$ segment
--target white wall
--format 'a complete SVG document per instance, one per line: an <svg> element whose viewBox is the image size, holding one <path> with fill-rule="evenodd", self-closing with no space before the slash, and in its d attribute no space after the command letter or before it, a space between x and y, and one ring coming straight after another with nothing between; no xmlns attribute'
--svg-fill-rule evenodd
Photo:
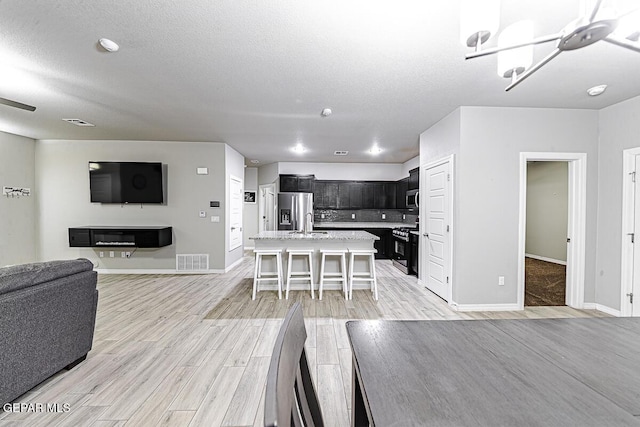
<svg viewBox="0 0 640 427"><path fill-rule="evenodd" d="M31 196L27 197L11 198L0 196L0 266L33 262L37 260L36 245L36 199L39 189L35 184L35 140L11 134L0 132L0 187L27 187L31 189Z"/></svg>
<svg viewBox="0 0 640 427"><path fill-rule="evenodd" d="M226 227L225 238L225 267L232 265L242 258L244 250L243 245L230 251L228 250L229 246L230 230L231 226L230 221L230 191L230 177L233 176L243 180L243 189L244 187L244 157L234 149L224 143L225 157L225 196Z"/></svg>
<svg viewBox="0 0 640 427"><path fill-rule="evenodd" d="M243 157L225 149L226 145L221 143L162 142L146 141L88 141L44 140L36 142L36 174L37 200L40 213L38 221L39 243L39 255L42 260L85 257L97 263L99 268L116 269L175 269L175 255L209 253L211 269L223 269L233 258L227 254L225 243L226 208L226 178L230 172L243 176ZM116 161L157 161L167 165L167 205L118 205L90 203L88 165L89 160ZM138 249L130 259L98 257L99 250L91 248L69 248L68 243L68 228L88 225L167 225L173 227L174 238L171 246L158 249ZM208 167L209 175L196 175L196 167ZM221 201L221 208L210 208L208 203L213 200ZM211 223L210 215L220 216L220 223ZM199 218L200 210L208 213L206 218ZM231 154L232 158L225 163L225 158Z"/></svg>
<svg viewBox="0 0 640 427"><path fill-rule="evenodd" d="M244 183L245 191L256 191L256 203L252 204L248 203L244 203L243 220L243 239L245 248L254 248L254 241L248 238L255 235L258 233L259 218L258 203L258 168L252 167L245 168Z"/></svg>
<svg viewBox="0 0 640 427"><path fill-rule="evenodd" d="M640 97L636 97L599 111L600 142L599 147L599 178L598 187L599 191L598 208L597 241L597 255L595 271L596 289L595 302L620 311L622 225L621 221L622 201L623 157L622 153L624 149L640 147Z"/></svg>
<svg viewBox="0 0 640 427"><path fill-rule="evenodd" d="M457 183L458 193L455 197L458 212L456 262L454 272L457 290L456 302L460 304L516 304L517 298L518 235L519 207L519 152L570 152L587 154L587 190L585 302L595 302L596 218L598 187L598 112L591 110L473 107L461 107L461 150L457 167ZM505 276L505 286L498 286L498 276Z"/></svg>
<svg viewBox="0 0 640 427"><path fill-rule="evenodd" d="M402 164L401 173L402 176L399 179L409 176L409 171L420 166L420 155L419 155Z"/></svg>
<svg viewBox="0 0 640 427"><path fill-rule="evenodd" d="M363 163L315 163L293 162L280 162L278 165L279 174L313 174L317 180L351 180L374 181L378 180L385 181L395 181L403 178L409 174L403 176L403 164Z"/></svg>
<svg viewBox="0 0 640 427"><path fill-rule="evenodd" d="M528 162L527 169L527 192L526 237L525 254L566 262L567 249L568 191L568 162L540 161Z"/></svg>
<svg viewBox="0 0 640 427"><path fill-rule="evenodd" d="M278 167L278 163L271 163L271 164L260 166L258 169L258 184L262 185L274 183L278 183L279 177Z"/></svg>

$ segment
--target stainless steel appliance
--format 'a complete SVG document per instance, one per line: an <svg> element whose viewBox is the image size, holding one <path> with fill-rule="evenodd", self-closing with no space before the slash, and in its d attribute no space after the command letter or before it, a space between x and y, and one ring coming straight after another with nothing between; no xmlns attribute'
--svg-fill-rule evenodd
<svg viewBox="0 0 640 427"><path fill-rule="evenodd" d="M408 190L406 194L406 204L407 208L418 208L419 206L419 190L415 189L413 190Z"/></svg>
<svg viewBox="0 0 640 427"><path fill-rule="evenodd" d="M311 231L313 227L313 193L284 192L278 194L278 230L307 231Z"/></svg>
<svg viewBox="0 0 640 427"><path fill-rule="evenodd" d="M411 247L410 242L410 232L413 228L407 228L404 227L400 228L395 228L392 230L393 244L392 264L406 274L410 274Z"/></svg>

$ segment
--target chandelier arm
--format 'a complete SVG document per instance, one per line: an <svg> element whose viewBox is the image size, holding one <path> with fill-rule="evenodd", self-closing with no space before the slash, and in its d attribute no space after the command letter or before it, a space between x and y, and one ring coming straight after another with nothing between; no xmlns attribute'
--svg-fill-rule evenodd
<svg viewBox="0 0 640 427"><path fill-rule="evenodd" d="M598 12L600 8L602 1L603 0L597 0L597 1L591 14L589 19L589 23L593 23Z"/></svg>
<svg viewBox="0 0 640 427"><path fill-rule="evenodd" d="M640 44L631 42L621 38L615 37L611 35L610 35L603 39L603 41L622 47L635 51L640 53Z"/></svg>
<svg viewBox="0 0 640 427"><path fill-rule="evenodd" d="M495 54L502 51L508 50L515 49L526 46L540 44L558 40L562 38L562 33L558 33L539 37L527 42L501 47L496 47L482 50L478 52L475 52L465 55L465 60L472 59L484 56Z"/></svg>
<svg viewBox="0 0 640 427"><path fill-rule="evenodd" d="M508 91L515 87L539 69L545 65L554 58L562 52L559 48L555 48L552 52L532 67L524 72L517 80L509 85L504 91Z"/></svg>

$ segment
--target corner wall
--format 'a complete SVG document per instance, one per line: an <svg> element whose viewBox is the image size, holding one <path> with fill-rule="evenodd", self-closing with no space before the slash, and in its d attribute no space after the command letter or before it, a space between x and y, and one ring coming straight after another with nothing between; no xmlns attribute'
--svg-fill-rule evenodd
<svg viewBox="0 0 640 427"><path fill-rule="evenodd" d="M0 267L37 261L36 240L36 199L40 189L35 184L35 140L7 133L0 132L0 187L26 187L31 189L31 196L11 197L0 196Z"/></svg>

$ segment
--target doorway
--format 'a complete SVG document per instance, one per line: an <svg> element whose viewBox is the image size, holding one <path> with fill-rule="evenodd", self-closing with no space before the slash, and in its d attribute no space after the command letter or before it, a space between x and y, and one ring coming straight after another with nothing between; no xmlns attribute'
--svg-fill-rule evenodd
<svg viewBox="0 0 640 427"><path fill-rule="evenodd" d="M259 232L266 231L276 231L276 193L275 184L272 184L259 185Z"/></svg>
<svg viewBox="0 0 640 427"><path fill-rule="evenodd" d="M548 153L524 152L520 155L520 188L518 270L517 302L519 309L524 309L525 301L525 265L527 222L527 189L528 163L533 161L548 162L565 162L567 166L567 174L568 180L567 193L568 197L567 206L566 249L566 289L565 302L568 306L579 309L584 307L584 283L586 220L586 153Z"/></svg>
<svg viewBox="0 0 640 427"><path fill-rule="evenodd" d="M527 198L525 250L525 289L524 306L566 306L566 289L568 201L568 161L527 161Z"/></svg>

